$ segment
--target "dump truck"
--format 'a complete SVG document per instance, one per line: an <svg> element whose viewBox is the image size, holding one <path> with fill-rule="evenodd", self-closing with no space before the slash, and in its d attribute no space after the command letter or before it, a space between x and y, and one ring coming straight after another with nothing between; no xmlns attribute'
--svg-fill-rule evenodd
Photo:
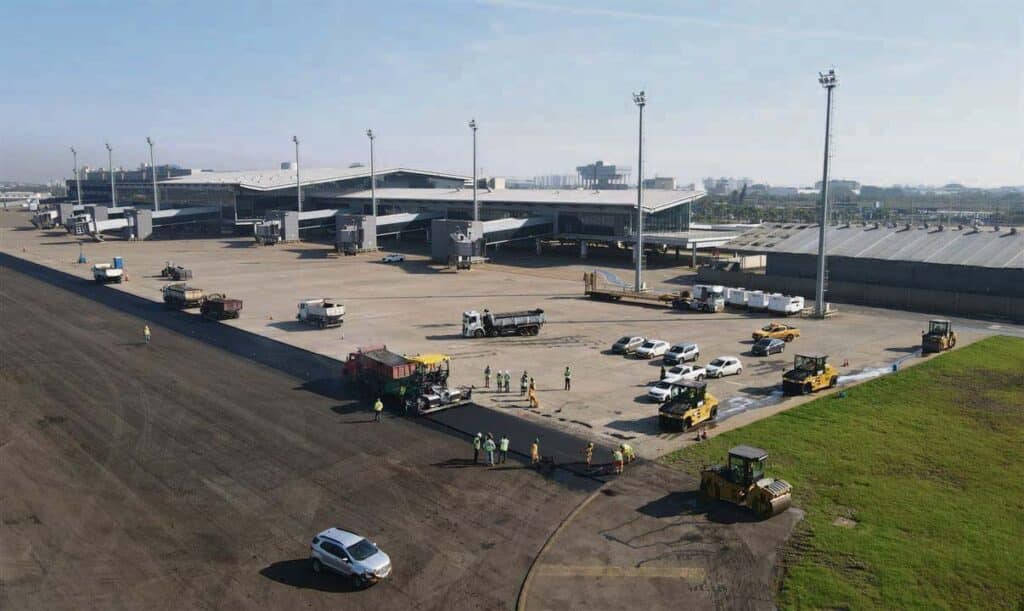
<svg viewBox="0 0 1024 611"><path fill-rule="evenodd" d="M827 362L827 355L821 354L799 354L795 356L793 369L786 371L783 375L783 390L785 394L790 395L809 394L825 388L832 388L837 385L839 376L838 370Z"/></svg>
<svg viewBox="0 0 1024 611"><path fill-rule="evenodd" d="M316 298L299 301L296 317L298 321L317 326L321 329L340 326L343 322L343 318L345 314L345 307L338 300L331 298Z"/></svg>
<svg viewBox="0 0 1024 611"><path fill-rule="evenodd" d="M659 426L665 429L688 430L698 425L717 419L719 401L707 389L707 383L703 381L690 381L682 380L673 384L667 401L659 407Z"/></svg>
<svg viewBox="0 0 1024 611"><path fill-rule="evenodd" d="M537 335L545 322L544 310L538 309L515 312L493 313L486 309L481 313L475 310L463 312L462 324L463 337L492 337L512 335Z"/></svg>
<svg viewBox="0 0 1024 611"><path fill-rule="evenodd" d="M165 265L160 274L162 278L170 279L176 281L180 281L192 279L193 275L191 270L180 265L176 265L172 262L166 262Z"/></svg>
<svg viewBox="0 0 1024 611"><path fill-rule="evenodd" d="M929 353L940 352L954 348L957 342L957 334L953 331L951 321L937 319L929 321L929 327L927 332L922 333L922 353Z"/></svg>
<svg viewBox="0 0 1024 611"><path fill-rule="evenodd" d="M119 283L123 282L124 276L124 269L109 263L98 263L92 266L92 270L94 281L98 284L115 283Z"/></svg>
<svg viewBox="0 0 1024 611"><path fill-rule="evenodd" d="M762 520L783 513L791 505L792 487L787 481L765 476L765 466L768 455L765 450L750 446L743 445L734 447L729 451L728 464L707 466L701 472L700 495L704 500L718 500L749 508Z"/></svg>
<svg viewBox="0 0 1024 611"><path fill-rule="evenodd" d="M239 318L243 305L242 300L228 297L221 293L213 293L204 297L200 309L201 315L208 320L218 320Z"/></svg>
<svg viewBox="0 0 1024 611"><path fill-rule="evenodd" d="M202 289L188 286L184 283L178 283L165 286L162 290L164 304L169 308L182 309L200 307L204 299L204 293Z"/></svg>
<svg viewBox="0 0 1024 611"><path fill-rule="evenodd" d="M349 355L342 368L343 379L360 387L365 396L373 398L394 398L400 401L403 408L410 414L424 414L462 404L471 399L472 387L449 387L448 380L450 373L450 356L443 354L403 355L392 352L384 345L362 347Z"/></svg>

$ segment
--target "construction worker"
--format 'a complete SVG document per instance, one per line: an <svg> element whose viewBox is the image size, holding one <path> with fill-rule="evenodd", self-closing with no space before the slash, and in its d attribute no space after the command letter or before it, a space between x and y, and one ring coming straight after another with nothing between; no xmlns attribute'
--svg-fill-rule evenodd
<svg viewBox="0 0 1024 611"><path fill-rule="evenodd" d="M477 464L479 461L479 453L482 447L483 441L482 435L479 431L473 439L474 457L474 464Z"/></svg>
<svg viewBox="0 0 1024 611"><path fill-rule="evenodd" d="M405 399L406 389L406 385L401 385L399 389L399 396L400 404L402 405L403 409L405 415L408 416L408 412L409 406Z"/></svg>
<svg viewBox="0 0 1024 611"><path fill-rule="evenodd" d="M525 395L528 389L528 385L529 377L525 369L520 380L520 384L521 396Z"/></svg>
<svg viewBox="0 0 1024 611"><path fill-rule="evenodd" d="M595 447L593 442L589 442L583 451L587 468L590 469L592 465L593 453Z"/></svg>
<svg viewBox="0 0 1024 611"><path fill-rule="evenodd" d="M491 434L488 434L488 436L484 442L483 448L486 453L489 466L495 466L494 453L497 447Z"/></svg>
<svg viewBox="0 0 1024 611"><path fill-rule="evenodd" d="M627 443L623 443L618 447L622 453L624 462L628 464L635 460L636 456L635 450Z"/></svg>
<svg viewBox="0 0 1024 611"><path fill-rule="evenodd" d="M666 377L666 370L663 364L660 368L660 372L659 379L660 381L665 379Z"/></svg>
<svg viewBox="0 0 1024 611"><path fill-rule="evenodd" d="M375 413L375 422L382 422L382 415L384 407L383 403L380 397L378 397L375 403L373 408Z"/></svg>
<svg viewBox="0 0 1024 611"><path fill-rule="evenodd" d="M505 370L503 377L503 386L504 384L503 392L510 392L510 384L511 376L509 371Z"/></svg>
<svg viewBox="0 0 1024 611"><path fill-rule="evenodd" d="M612 456L613 460L614 470L615 474L619 474L623 473L623 455L622 451L617 447L613 452Z"/></svg>
<svg viewBox="0 0 1024 611"><path fill-rule="evenodd" d="M566 366L564 373L564 390L567 391L571 390L571 370L569 366Z"/></svg>
<svg viewBox="0 0 1024 611"><path fill-rule="evenodd" d="M485 382L485 388L490 388L491 367L490 369L489 363L485 368L484 372Z"/></svg>
<svg viewBox="0 0 1024 611"><path fill-rule="evenodd" d="M530 408L535 409L539 409L540 407L535 388L531 386L529 390L528 399Z"/></svg>
<svg viewBox="0 0 1024 611"><path fill-rule="evenodd" d="M531 461L532 465L536 466L540 463L539 438L535 438L534 442L530 446L531 457Z"/></svg>
<svg viewBox="0 0 1024 611"><path fill-rule="evenodd" d="M498 462L502 464L506 462L508 450L509 450L510 440L506 435L502 435L499 442L499 455Z"/></svg>
<svg viewBox="0 0 1024 611"><path fill-rule="evenodd" d="M534 378L530 377L529 381L529 385L528 387L530 391L536 391L536 387Z"/></svg>
<svg viewBox="0 0 1024 611"><path fill-rule="evenodd" d="M145 343L148 345L150 342L151 336L150 327L149 329L148 324L144 326L144 332L143 330Z"/></svg>

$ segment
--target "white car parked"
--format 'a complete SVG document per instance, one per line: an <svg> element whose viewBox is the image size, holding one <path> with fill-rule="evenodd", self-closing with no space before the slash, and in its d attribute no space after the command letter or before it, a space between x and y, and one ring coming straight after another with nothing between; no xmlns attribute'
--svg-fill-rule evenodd
<svg viewBox="0 0 1024 611"><path fill-rule="evenodd" d="M691 342L681 342L670 347L664 354L664 360L665 364L673 365L679 363L690 361L696 361L699 357L700 350L698 344Z"/></svg>
<svg viewBox="0 0 1024 611"><path fill-rule="evenodd" d="M693 365L676 365L666 371L666 376L663 381L671 382L688 381L701 381L707 376L707 372L704 367Z"/></svg>
<svg viewBox="0 0 1024 611"><path fill-rule="evenodd" d="M388 577L392 568L390 558L372 542L354 533L336 528L330 528L318 534L311 542L311 563L313 571L319 573L325 570L329 570L351 578L360 586L367 586Z"/></svg>
<svg viewBox="0 0 1024 611"><path fill-rule="evenodd" d="M401 254L388 254L382 258L382 262L386 263L390 263L405 262L405 256Z"/></svg>
<svg viewBox="0 0 1024 611"><path fill-rule="evenodd" d="M739 375L742 371L742 365L739 358L734 356L721 356L711 361L706 367L707 377L720 378L729 375Z"/></svg>
<svg viewBox="0 0 1024 611"><path fill-rule="evenodd" d="M649 339L639 347L636 350L634 354L636 358L650 359L663 356L670 346L668 342L661 340Z"/></svg>

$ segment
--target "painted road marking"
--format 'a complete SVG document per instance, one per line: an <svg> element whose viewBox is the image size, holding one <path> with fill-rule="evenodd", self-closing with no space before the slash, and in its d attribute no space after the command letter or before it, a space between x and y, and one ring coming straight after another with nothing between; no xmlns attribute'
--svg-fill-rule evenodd
<svg viewBox="0 0 1024 611"><path fill-rule="evenodd" d="M706 569L697 567L640 567L618 566L584 565L541 565L539 575L554 577L572 577L576 576L589 577L632 578L679 578L697 581L703 581L707 575Z"/></svg>

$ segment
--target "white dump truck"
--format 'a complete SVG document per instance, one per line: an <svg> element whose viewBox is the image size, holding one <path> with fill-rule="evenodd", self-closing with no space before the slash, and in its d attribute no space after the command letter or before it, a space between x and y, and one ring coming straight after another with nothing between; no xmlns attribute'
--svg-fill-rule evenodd
<svg viewBox="0 0 1024 611"><path fill-rule="evenodd" d="M493 313L486 309L481 313L475 310L463 312L463 337L493 337L511 335L537 335L545 322L544 310L540 309L513 312Z"/></svg>
<svg viewBox="0 0 1024 611"><path fill-rule="evenodd" d="M320 328L337 327L342 324L345 313L345 306L334 298L316 298L314 299L306 299L299 302L298 307L297 320L308 324L315 325Z"/></svg>
<svg viewBox="0 0 1024 611"><path fill-rule="evenodd" d="M98 263L93 265L92 270L94 280L98 284L115 283L119 283L123 282L124 274L124 270L109 263Z"/></svg>

